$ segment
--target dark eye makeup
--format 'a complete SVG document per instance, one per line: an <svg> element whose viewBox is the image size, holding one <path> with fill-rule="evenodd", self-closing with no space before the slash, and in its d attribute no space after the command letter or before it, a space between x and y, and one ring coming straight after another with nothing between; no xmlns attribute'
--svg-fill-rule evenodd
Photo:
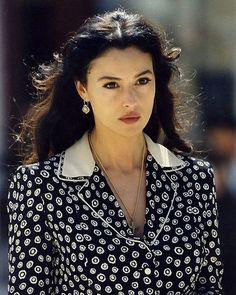
<svg viewBox="0 0 236 295"><path fill-rule="evenodd" d="M117 83L118 82L109 82L105 84L104 83L103 87L109 89L114 89L119 87ZM136 84L139 85L144 85L148 84L151 80L150 78L145 77L138 79L138 80Z"/></svg>

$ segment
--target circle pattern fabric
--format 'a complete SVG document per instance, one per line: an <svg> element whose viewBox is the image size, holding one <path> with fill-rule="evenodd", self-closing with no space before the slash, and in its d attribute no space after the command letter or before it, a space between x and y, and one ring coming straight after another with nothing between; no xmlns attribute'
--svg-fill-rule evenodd
<svg viewBox="0 0 236 295"><path fill-rule="evenodd" d="M160 295L207 294L222 294L221 288L222 268L217 230L217 211L212 170L208 163L197 159L180 156L186 163L185 167L173 170L169 170L158 165L150 153L146 157L146 220L143 237L136 237L128 226L124 215L101 170L95 165L92 177L71 181L62 180L57 177L57 172L61 155L55 156L43 163L19 167L10 184L8 210L10 218L9 229L9 293L14 295L35 294L43 295L50 294L70 295L97 294L141 295L152 294Z"/></svg>

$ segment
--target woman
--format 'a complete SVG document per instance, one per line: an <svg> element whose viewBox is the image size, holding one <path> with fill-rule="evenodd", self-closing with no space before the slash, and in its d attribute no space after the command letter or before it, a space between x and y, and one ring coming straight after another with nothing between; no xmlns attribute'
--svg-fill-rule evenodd
<svg viewBox="0 0 236 295"><path fill-rule="evenodd" d="M120 10L89 18L78 31L65 45L60 55L55 55L54 63L42 67L33 79L41 101L33 107L27 123L32 129L32 147L23 166L19 167L10 185L8 210L10 215L9 234L9 294L160 294L222 294L221 281L222 269L217 231L217 214L212 170L207 162L190 157L191 147L179 136L175 105L175 97L168 86L177 67L173 63L180 53L178 48L169 49L162 34L140 16ZM162 131L165 138L163 145L156 143ZM27 127L25 133L29 134Z"/></svg>

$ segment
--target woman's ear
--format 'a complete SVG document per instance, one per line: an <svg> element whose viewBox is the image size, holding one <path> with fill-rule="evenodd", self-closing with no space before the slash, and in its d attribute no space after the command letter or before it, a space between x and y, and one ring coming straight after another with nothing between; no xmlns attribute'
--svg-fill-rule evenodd
<svg viewBox="0 0 236 295"><path fill-rule="evenodd" d="M78 80L77 80L73 83L75 83L75 86L77 91L81 98L85 101L89 101L88 94L86 87Z"/></svg>

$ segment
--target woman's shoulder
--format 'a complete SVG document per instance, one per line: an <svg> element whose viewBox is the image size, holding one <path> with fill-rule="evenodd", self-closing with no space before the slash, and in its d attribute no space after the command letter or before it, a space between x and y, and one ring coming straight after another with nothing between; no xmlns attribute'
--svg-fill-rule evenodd
<svg viewBox="0 0 236 295"><path fill-rule="evenodd" d="M177 152L175 154L180 160L184 161L186 170L188 171L192 171L192 173L201 172L206 172L212 176L213 176L214 172L213 173L213 168L212 164L208 161L207 157L202 157L193 155L189 155Z"/></svg>
<svg viewBox="0 0 236 295"><path fill-rule="evenodd" d="M59 164L62 154L63 156L63 151L62 153L54 155L50 157L46 160L35 162L28 164L23 164L18 166L14 169L12 169L11 175L11 179L12 178L16 180L19 179L23 177L25 178L32 177L43 176L45 177L50 175L56 171L58 170Z"/></svg>
<svg viewBox="0 0 236 295"><path fill-rule="evenodd" d="M212 167L211 163L208 160L206 156L205 157L197 156L191 154L187 154L179 152L174 152L174 153L177 157L183 161L184 161L187 166L191 166L195 165L199 167L203 167L208 168Z"/></svg>
<svg viewBox="0 0 236 295"><path fill-rule="evenodd" d="M214 170L211 163L205 158L202 158L194 155L187 155L179 153L175 155L180 158L185 163L185 167L179 171L180 179L184 180L185 185L188 181L188 187L191 189L196 190L197 193L201 192L200 191L204 194L209 197L209 201L215 194L215 179Z"/></svg>
<svg viewBox="0 0 236 295"><path fill-rule="evenodd" d="M180 170L184 168L188 168L188 172L190 169L197 170L205 170L212 169L212 167L208 160L205 158L198 157L191 154L187 154L180 151L178 151L170 149L162 144L158 143L152 141L151 138L146 135L145 135L149 151L156 161L160 166L165 168L165 170Z"/></svg>

